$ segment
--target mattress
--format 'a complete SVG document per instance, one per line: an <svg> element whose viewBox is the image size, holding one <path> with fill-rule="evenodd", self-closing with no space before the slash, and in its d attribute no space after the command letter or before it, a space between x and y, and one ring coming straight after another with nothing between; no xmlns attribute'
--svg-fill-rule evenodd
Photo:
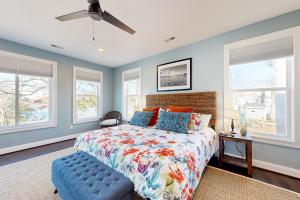
<svg viewBox="0 0 300 200"><path fill-rule="evenodd" d="M217 137L214 129L206 128L198 132L194 132L191 134L181 134L169 131L160 130L150 127L144 128L127 124L114 127L91 131L81 134L77 139L75 143L75 149L86 152L127 177L133 182L135 190L141 197L154 200L159 199L191 199L192 195L198 184L204 169L210 159L217 150Z"/></svg>

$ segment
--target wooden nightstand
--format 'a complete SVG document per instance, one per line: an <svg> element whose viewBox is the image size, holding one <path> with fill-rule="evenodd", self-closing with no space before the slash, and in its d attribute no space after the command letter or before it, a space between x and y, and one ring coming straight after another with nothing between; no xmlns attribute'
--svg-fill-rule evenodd
<svg viewBox="0 0 300 200"><path fill-rule="evenodd" d="M220 133L219 136L219 162L221 166L223 164L221 163L226 163L234 165L245 168L247 168L247 175L250 177L252 177L252 139L250 135L248 133L247 136L241 136L240 134L236 134L233 136ZM246 158L245 159L239 158L224 154L224 142L226 141L230 141L234 142L243 143L245 144L246 156Z"/></svg>

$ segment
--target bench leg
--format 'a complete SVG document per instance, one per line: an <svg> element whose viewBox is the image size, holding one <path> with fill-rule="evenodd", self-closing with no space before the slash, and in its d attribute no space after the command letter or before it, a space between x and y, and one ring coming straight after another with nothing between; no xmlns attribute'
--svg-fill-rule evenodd
<svg viewBox="0 0 300 200"><path fill-rule="evenodd" d="M58 192L56 188L54 191L54 194L57 194Z"/></svg>

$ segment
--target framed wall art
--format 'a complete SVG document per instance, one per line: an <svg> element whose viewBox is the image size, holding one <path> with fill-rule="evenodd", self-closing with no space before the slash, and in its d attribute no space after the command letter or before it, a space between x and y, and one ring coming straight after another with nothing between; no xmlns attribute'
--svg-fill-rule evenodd
<svg viewBox="0 0 300 200"><path fill-rule="evenodd" d="M157 66L157 90L158 92L167 91L192 90L192 58L188 58L186 59L180 60L163 64Z"/></svg>

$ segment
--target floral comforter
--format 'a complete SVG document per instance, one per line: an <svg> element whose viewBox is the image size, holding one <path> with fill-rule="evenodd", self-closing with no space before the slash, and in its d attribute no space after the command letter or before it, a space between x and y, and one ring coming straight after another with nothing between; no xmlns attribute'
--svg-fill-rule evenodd
<svg viewBox="0 0 300 200"><path fill-rule="evenodd" d="M90 154L127 177L133 182L136 192L144 198L149 198L153 200L160 199L191 199L192 195L198 184L205 166L216 150L216 133L211 129L204 130L193 134L180 134L152 128L145 128L129 125L122 125L115 127L92 131L81 134L77 139L75 143L75 147Z"/></svg>

